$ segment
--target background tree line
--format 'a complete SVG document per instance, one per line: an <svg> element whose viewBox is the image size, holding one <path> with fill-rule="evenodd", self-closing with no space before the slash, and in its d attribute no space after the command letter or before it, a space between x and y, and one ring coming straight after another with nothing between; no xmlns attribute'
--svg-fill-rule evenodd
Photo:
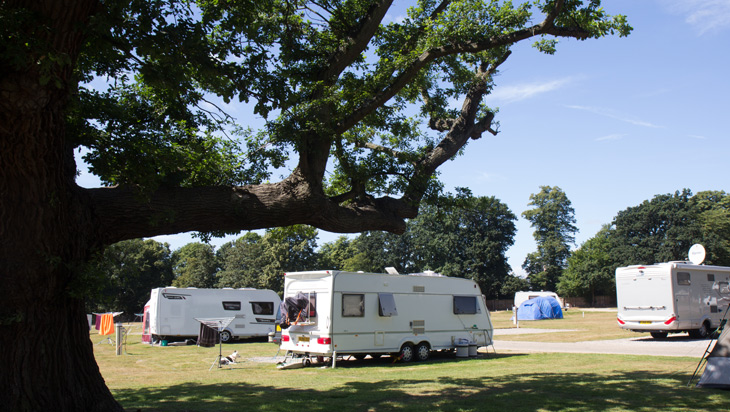
<svg viewBox="0 0 730 412"><path fill-rule="evenodd" d="M557 283L557 293L568 296L582 296L590 300L596 295L615 295L614 274L616 267L672 261L682 261L687 259L689 248L696 243L703 244L707 252L704 263L709 265L730 266L730 196L723 191L703 191L693 195L690 190L685 189L671 194L661 194L620 212L593 237L586 241L566 259L566 266Z"/></svg>
<svg viewBox="0 0 730 412"><path fill-rule="evenodd" d="M615 294L614 274L616 267L685 259L690 246L700 242L708 249L706 264L730 265L730 196L723 191L705 191L694 195L688 190L658 196L620 212L594 236L571 252L576 231L574 212L567 195L558 187L543 186L539 192L530 196L530 208L522 214L533 225L537 249L526 257L523 267L527 278L516 276L507 261L506 251L514 242L516 217L507 206L494 197L474 197L468 189L458 189L455 195L449 194L422 206L418 217L409 220L404 235L376 231L366 232L354 238L342 236L317 248L317 229L304 225L270 229L261 234L250 232L216 249L206 243L190 243L172 252L168 245L151 240L128 240L112 245L90 266L89 275L97 278L99 287L87 302L91 311L122 310L129 314L138 313L148 298L150 289L163 286L212 288L229 287L265 288L283 292L283 272L325 269L353 271L380 272L393 265L401 274L430 270L446 275L474 279L489 299L511 298L517 290L556 290L561 296L584 297L590 302L595 296Z"/></svg>

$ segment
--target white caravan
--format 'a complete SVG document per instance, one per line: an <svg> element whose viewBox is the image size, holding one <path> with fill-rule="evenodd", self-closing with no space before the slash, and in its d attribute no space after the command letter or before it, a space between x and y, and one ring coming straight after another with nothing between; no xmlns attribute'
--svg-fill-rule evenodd
<svg viewBox="0 0 730 412"><path fill-rule="evenodd" d="M287 273L285 277L284 300L304 295L308 303L307 308L301 311L297 319L291 319L291 325L283 330L280 349L294 356L317 356L337 358L342 355L352 355L356 358L362 358L369 354L374 357L386 354L400 357L401 361L426 360L432 350L447 350L471 344L473 348L492 345L493 328L485 301L477 284L472 280L428 274L399 275L395 274L373 274L331 271Z"/></svg>
<svg viewBox="0 0 730 412"><path fill-rule="evenodd" d="M562 308L566 308L565 307L563 299L559 297L557 293L548 291L519 291L515 293L514 302L514 307L519 308L521 304L525 301L538 297L551 297L555 298Z"/></svg>
<svg viewBox="0 0 730 412"><path fill-rule="evenodd" d="M730 267L702 265L681 261L644 265L616 268L616 287L618 312L617 317L618 323L621 328L639 332L650 332L655 339L664 339L669 333L688 332L693 338L704 338L711 334L720 323L728 304L728 300L723 298L730 296L728 287L730 280Z"/></svg>
<svg viewBox="0 0 730 412"><path fill-rule="evenodd" d="M168 287L152 289L150 301L145 305L143 319L143 342L152 342L178 338L197 338L201 325L195 318L220 318L233 317L234 319L226 329L221 332L221 341L225 342L231 339L266 336L275 330L276 313L281 301L277 293L271 290L261 290L250 288L233 289L231 288L215 289L181 288Z"/></svg>

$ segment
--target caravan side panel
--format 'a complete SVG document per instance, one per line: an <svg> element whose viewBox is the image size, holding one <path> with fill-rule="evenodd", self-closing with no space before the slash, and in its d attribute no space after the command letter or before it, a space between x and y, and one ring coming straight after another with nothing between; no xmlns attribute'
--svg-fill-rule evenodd
<svg viewBox="0 0 730 412"><path fill-rule="evenodd" d="M282 334L282 349L302 353L318 354L329 356L335 351L340 354L396 353L404 343L416 344L425 343L433 350L452 348L458 340L474 341L483 346L491 344L492 325L481 292L474 282L462 278L334 272L324 277L329 283L322 283L316 288L313 283L304 287L311 279L312 275L287 274L285 296L292 296L298 291L317 291L317 324L292 326ZM468 307L455 309L455 304ZM326 306L327 317L322 316Z"/></svg>
<svg viewBox="0 0 730 412"><path fill-rule="evenodd" d="M152 290L149 310L150 334L159 337L197 337L201 325L195 318L235 317L234 321L226 328L227 335L233 338L263 336L275 330L276 311L280 303L280 298L276 293L270 290L242 289L207 289L185 288L160 288Z"/></svg>

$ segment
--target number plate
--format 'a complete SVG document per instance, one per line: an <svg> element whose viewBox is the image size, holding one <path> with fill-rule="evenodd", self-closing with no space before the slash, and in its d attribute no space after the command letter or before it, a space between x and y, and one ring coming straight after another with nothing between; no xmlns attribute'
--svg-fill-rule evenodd
<svg viewBox="0 0 730 412"><path fill-rule="evenodd" d="M639 323L643 325L649 325L653 323L650 321L640 321Z"/></svg>
<svg viewBox="0 0 730 412"><path fill-rule="evenodd" d="M298 336L298 342L308 342L310 341L310 337L308 336Z"/></svg>

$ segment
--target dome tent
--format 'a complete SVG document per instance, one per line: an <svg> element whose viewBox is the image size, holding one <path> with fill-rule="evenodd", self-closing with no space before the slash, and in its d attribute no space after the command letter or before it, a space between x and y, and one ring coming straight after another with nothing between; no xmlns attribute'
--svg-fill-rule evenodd
<svg viewBox="0 0 730 412"><path fill-rule="evenodd" d="M523 302L519 307L517 313L518 320L531 320L554 319L562 319L563 317L561 306L555 298L547 296L541 296Z"/></svg>

